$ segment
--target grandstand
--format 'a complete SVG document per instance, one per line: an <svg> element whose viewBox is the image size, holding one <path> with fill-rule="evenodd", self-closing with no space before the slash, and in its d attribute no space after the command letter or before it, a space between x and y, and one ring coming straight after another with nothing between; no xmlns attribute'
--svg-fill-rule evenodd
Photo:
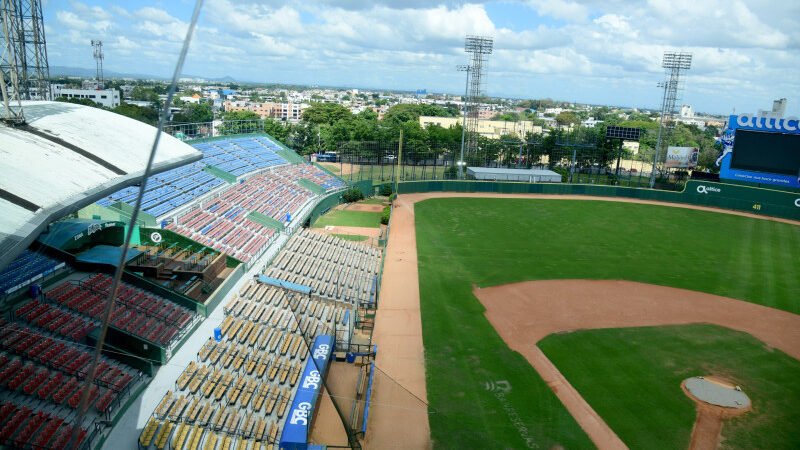
<svg viewBox="0 0 800 450"><path fill-rule="evenodd" d="M143 198L142 210L157 217L184 205L224 184L223 180L204 170L205 166L198 162L151 177L148 182L147 190ZM110 206L117 202L123 202L134 205L138 192L138 188L131 187L116 192L96 203L102 206Z"/></svg>
<svg viewBox="0 0 800 450"><path fill-rule="evenodd" d="M251 280L224 307L225 318L220 325L220 340L209 338L197 354L197 361L191 361L177 379L173 390L169 390L157 406L139 438L139 448L170 441L173 448L197 448L224 442L223 448L248 448L261 442L269 448L277 448L289 406L295 398L303 368L310 353L308 346L319 336L336 333L337 328L347 329L352 314L343 304L313 299L306 295Z"/></svg>
<svg viewBox="0 0 800 450"><path fill-rule="evenodd" d="M222 192L215 197L204 202L200 206L179 217L166 227L198 242L226 253L244 262L248 262L261 255L276 232L283 229L282 223L288 215L295 216L306 204L315 199L316 195L299 184L299 180L307 180L316 184L329 186L330 190L340 186L341 181L312 166L304 165L279 167L259 175L254 176Z"/></svg>
<svg viewBox="0 0 800 450"><path fill-rule="evenodd" d="M121 283L116 299L115 311L110 321L110 326L129 333L151 343L168 348L174 347L183 335L190 329L193 322L198 319L197 315L187 309L126 283ZM103 274L95 274L78 281L66 281L44 293L45 300L90 318L100 319L108 300L108 290L112 281L110 276Z"/></svg>
<svg viewBox="0 0 800 450"><path fill-rule="evenodd" d="M265 273L268 276L311 287L315 294L325 298L334 299L354 305L367 305L374 304L377 290L377 277L380 269L381 253L379 249L350 241L346 241L329 235L324 235L308 230L303 230L292 238Z"/></svg>
<svg viewBox="0 0 800 450"><path fill-rule="evenodd" d="M82 423L77 423L77 409L92 359L92 342L101 323L86 303L74 303L75 308L56 302L62 297L42 295L42 287L49 294L54 293L53 284L61 284L75 269L56 251L44 253L43 246L28 247L52 223L109 194L139 182L152 141L141 137L154 135L154 129L147 125L101 109L66 103L40 102L22 102L28 123L22 127L0 126L0 169L3 194L0 202L0 310L7 312L0 318L0 448L66 448L74 428L78 428L76 449L94 449L100 437L109 433L108 425L116 421L147 384L149 376L122 361L133 360L129 354L106 347L89 392L89 409ZM163 136L152 166L154 175L199 160L202 154L170 136ZM163 342L173 340L166 331L157 335L147 327L161 320L150 313L165 314L168 304L156 311L146 311L150 306L125 304L118 319L143 322L136 331ZM81 229L80 237L106 235L95 223ZM182 311L175 317L175 334L187 333ZM107 293L99 299L79 288L77 294L87 301L107 302ZM133 302L134 298L122 295L118 302ZM72 240L80 246L84 240Z"/></svg>
<svg viewBox="0 0 800 450"><path fill-rule="evenodd" d="M293 239L297 225L322 197L346 186L344 182L299 157L267 136L241 136L196 142L193 148L171 138L163 139L142 203L143 218L135 226L115 299L109 300L113 270L121 263L123 240L139 189L142 167L128 159L145 155L149 144L128 137L153 131L81 106L60 103L32 118L65 141L64 148L49 154L52 138L35 135L43 141L29 150L43 170L66 167L65 180L52 180L32 171L17 152L0 169L20 198L0 199L0 208L9 218L1 230L0 297L5 315L0 318L0 447L63 448L77 426L81 449L117 445L111 433L137 433L139 448L278 448L280 441L307 443L308 427L299 432L288 418L315 410L323 378L336 350L342 356L353 339L358 305L374 300L380 251L306 232ZM89 409L83 423L76 423L78 407L109 301L114 305L97 374L89 391ZM278 253L288 241L293 249L282 256L288 266L276 277L256 276L239 285L247 261L255 275L262 267L255 264ZM174 360L181 360L174 386L166 394L155 377L171 375ZM139 413L127 408L136 400L153 414L138 424ZM301 266L318 257L325 264L302 276ZM219 340L198 334L209 327L219 326ZM135 421L137 430L111 426ZM0 140L16 134L0 126ZM222 302L223 319L210 314ZM154 218L164 219L163 228L155 228ZM108 147L125 148L126 152L108 152ZM197 357L186 365L187 350ZM80 219L67 216L88 209ZM106 129L105 121L125 131ZM325 271L340 273L325 279Z"/></svg>
<svg viewBox="0 0 800 450"><path fill-rule="evenodd" d="M155 217L164 217L206 195L248 176L262 172L268 169L291 164L284 156L294 160L285 151L268 136L253 136L213 139L193 144L193 147L202 152L203 157L200 162L174 169L150 178L143 198L142 211ZM297 163L294 175L320 186L322 192L344 187L344 182L311 165ZM113 193L97 202L99 206L110 207L119 202L134 204L138 192L138 188L128 188Z"/></svg>
<svg viewBox="0 0 800 450"><path fill-rule="evenodd" d="M229 276L234 269L227 266L225 255L199 244L184 244L163 240L159 243L150 243L146 245L135 246L134 249L142 252L126 263L126 270L136 274L170 290L186 296L201 303L206 303L211 295ZM165 232L161 231L159 237Z"/></svg>
<svg viewBox="0 0 800 450"><path fill-rule="evenodd" d="M192 146L204 153L203 163L215 167L238 177L247 174L269 167L289 163L275 152L282 149L270 139L264 136L242 137L198 143Z"/></svg>

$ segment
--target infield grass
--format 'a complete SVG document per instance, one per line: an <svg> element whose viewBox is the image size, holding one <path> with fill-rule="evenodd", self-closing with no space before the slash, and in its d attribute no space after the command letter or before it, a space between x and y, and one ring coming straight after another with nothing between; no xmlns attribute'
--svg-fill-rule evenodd
<svg viewBox="0 0 800 450"><path fill-rule="evenodd" d="M717 213L651 205L597 201L455 198L426 200L415 205L421 305L432 438L438 448L525 448L525 437L532 437L539 449L560 445L566 448L587 448L593 445L523 356L510 350L483 315L484 308L472 294L472 285L489 286L536 279L622 279L708 292L767 305L796 313L800 312L800 266L796 260L800 250L800 227L781 223ZM512 389L506 396L490 390L496 381L508 381Z"/></svg>
<svg viewBox="0 0 800 450"><path fill-rule="evenodd" d="M680 389L680 382L692 376L713 375L722 376L740 386L752 401L753 410L740 417L724 422L722 433L723 448L738 449L800 449L800 435L796 428L800 421L800 362L780 351L767 348L764 344L747 334L712 325L686 325L677 326L592 330L552 335L540 341L538 345L587 401L630 448L651 449L684 449L688 447L695 416L695 405Z"/></svg>
<svg viewBox="0 0 800 450"><path fill-rule="evenodd" d="M319 218L314 224L314 228L322 228L329 225L336 226L343 226L364 227L379 228L381 213L377 212L351 211L334 209Z"/></svg>

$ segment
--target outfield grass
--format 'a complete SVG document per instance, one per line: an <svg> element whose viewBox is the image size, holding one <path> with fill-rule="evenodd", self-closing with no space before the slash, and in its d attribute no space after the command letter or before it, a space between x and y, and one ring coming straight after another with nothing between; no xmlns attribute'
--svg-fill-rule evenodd
<svg viewBox="0 0 800 450"><path fill-rule="evenodd" d="M375 228L380 228L380 219L381 213L377 212L351 211L343 210L333 210L320 217L314 224L314 228L322 228L329 225L338 226L368 227Z"/></svg>
<svg viewBox="0 0 800 450"><path fill-rule="evenodd" d="M535 279L623 279L691 289L738 298L800 313L800 265L795 260L800 251L800 227L774 222L716 213L650 205L594 201L453 198L429 200L415 204L421 304L432 437L439 448L474 448L484 442L496 448L524 448L523 429L534 437L539 448L549 448L558 444L570 449L592 447L589 440L527 361L509 349L483 315L484 309L471 292L472 285L487 286ZM508 381L513 389L505 402L483 388L485 382Z"/></svg>
<svg viewBox="0 0 800 450"><path fill-rule="evenodd" d="M591 330L548 336L538 345L580 393L630 448L653 449L684 449L688 446L695 417L695 406L680 389L681 381L691 376L706 375L721 375L735 382L751 398L753 410L741 417L724 422L722 435L724 448L739 449L800 449L800 434L796 431L800 420L800 362L780 351L766 348L764 344L747 334L711 325Z"/></svg>
<svg viewBox="0 0 800 450"><path fill-rule="evenodd" d="M537 279L621 279L696 290L744 300L800 314L800 264L796 261L800 251L800 226L718 213L652 205L599 201L496 199L466 199L434 199L416 204L420 255L434 256L446 266L458 267L465 271L463 278L482 286Z"/></svg>

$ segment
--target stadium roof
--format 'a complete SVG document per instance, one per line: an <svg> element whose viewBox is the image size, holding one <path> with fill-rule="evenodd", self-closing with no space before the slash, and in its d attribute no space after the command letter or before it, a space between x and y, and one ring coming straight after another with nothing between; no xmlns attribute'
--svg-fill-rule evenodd
<svg viewBox="0 0 800 450"><path fill-rule="evenodd" d="M152 126L102 109L68 103L36 101L22 103L27 124L18 127L0 124L0 269L31 243L46 225L124 187L136 184L143 174L156 131ZM201 159L202 154L190 146L166 134L162 135L153 166L153 173L159 173Z"/></svg>

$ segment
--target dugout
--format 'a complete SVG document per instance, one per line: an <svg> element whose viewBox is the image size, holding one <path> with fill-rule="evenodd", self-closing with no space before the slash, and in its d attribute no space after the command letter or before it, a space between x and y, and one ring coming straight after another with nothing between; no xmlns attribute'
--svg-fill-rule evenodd
<svg viewBox="0 0 800 450"><path fill-rule="evenodd" d="M507 181L537 183L543 182L552 183L560 183L562 180L562 176L554 171L539 169L516 169L500 168L478 167L467 167L467 177L471 179L485 181Z"/></svg>

